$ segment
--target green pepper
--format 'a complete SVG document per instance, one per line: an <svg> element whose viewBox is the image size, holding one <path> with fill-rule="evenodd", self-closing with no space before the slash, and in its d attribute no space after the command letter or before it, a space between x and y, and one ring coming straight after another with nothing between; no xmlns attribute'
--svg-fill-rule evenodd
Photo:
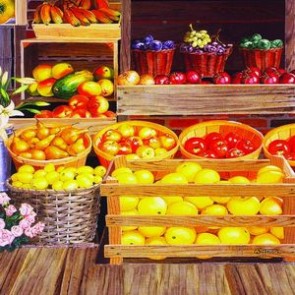
<svg viewBox="0 0 295 295"><path fill-rule="evenodd" d="M245 43L250 41L250 39L245 37L246 38L242 38L240 42L240 46Z"/></svg>
<svg viewBox="0 0 295 295"><path fill-rule="evenodd" d="M260 34L256 33L252 35L250 39L251 39L252 42L259 41L263 38L262 37Z"/></svg>
<svg viewBox="0 0 295 295"><path fill-rule="evenodd" d="M242 47L248 49L253 49L253 42L249 41L246 42L242 44L244 45L240 47Z"/></svg>
<svg viewBox="0 0 295 295"><path fill-rule="evenodd" d="M272 41L271 42L271 47L274 48L278 48L283 47L283 41L280 39L276 39Z"/></svg>
<svg viewBox="0 0 295 295"><path fill-rule="evenodd" d="M271 42L267 39L261 39L258 44L258 48L261 49L266 50L270 49L271 45Z"/></svg>

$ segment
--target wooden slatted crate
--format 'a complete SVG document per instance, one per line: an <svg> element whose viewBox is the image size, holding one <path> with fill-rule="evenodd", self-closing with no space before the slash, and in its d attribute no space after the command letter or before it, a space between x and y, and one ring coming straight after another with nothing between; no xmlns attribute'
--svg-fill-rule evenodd
<svg viewBox="0 0 295 295"><path fill-rule="evenodd" d="M284 183L275 184L259 184L251 182L250 184L219 184L203 185L199 184L175 185L155 184L145 185L127 185L119 184L111 178L107 177L101 186L101 195L107 197L107 210L106 223L109 234L109 244L104 246L104 252L106 257L110 258L110 263L119 264L128 258L142 258L162 256L169 258L193 258L204 255L216 258L220 257L230 259L237 257L244 258L272 258L279 257L288 260L295 260L295 203L294 199L295 185L295 178L294 173L287 161L280 157L275 156L268 160L237 160L225 163L221 160L212 161L202 160L194 160L204 168L212 168L227 176L240 175L246 176L251 179L255 178L258 170L263 167L271 164L279 166L285 173ZM119 195L137 195L143 197L149 197L162 195L197 196L251 196L264 197L269 195L283 197L283 215L273 215L236 216L232 215L221 216L203 215L189 216L155 215L120 215ZM213 226L217 227L232 226L264 226L268 227L277 226L284 227L285 236L280 245L255 245L251 244L243 245L179 245L175 246L169 245L154 246L149 245L139 246L135 245L125 246L121 245L122 230L120 226L141 226ZM123 167L129 167L133 170L146 169L156 172L159 177L175 170L177 165L188 160L177 159L158 161L142 161L138 160L128 161L123 157L117 157L109 168L109 175L114 168Z"/></svg>

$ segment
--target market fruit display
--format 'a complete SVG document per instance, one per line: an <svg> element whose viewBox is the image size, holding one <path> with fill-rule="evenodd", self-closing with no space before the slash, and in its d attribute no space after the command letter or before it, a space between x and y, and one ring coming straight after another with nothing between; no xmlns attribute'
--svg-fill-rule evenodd
<svg viewBox="0 0 295 295"><path fill-rule="evenodd" d="M232 48L232 44L225 44L220 41L218 37L219 33L216 34L216 36L210 36L207 30L195 30L191 23L188 30L184 35L183 41L185 42L180 45L180 52L185 53L199 53L197 54L209 53L219 55L225 54L228 50Z"/></svg>
<svg viewBox="0 0 295 295"><path fill-rule="evenodd" d="M52 24L61 24L66 23L70 24L75 27L80 26L88 26L92 24L101 23L118 23L120 19L121 13L117 10L110 7L107 0L97 0L95 7L90 0L79 0L75 1L65 0L57 0L55 1L45 1L41 4L37 6L34 13L33 22L35 24L43 24L47 25Z"/></svg>
<svg viewBox="0 0 295 295"><path fill-rule="evenodd" d="M277 39L271 40L264 38L263 37L261 34L257 33L254 34L250 36L246 37L245 37L240 41L239 45L241 48L250 49L268 50L272 48L282 48L284 45L283 41L281 39Z"/></svg>
<svg viewBox="0 0 295 295"><path fill-rule="evenodd" d="M17 130L12 136L8 144L9 151L14 155L25 159L40 160L40 161L61 159L69 157L75 157L82 153L91 146L91 139L86 129L80 129L70 125L50 125L37 121L36 125L26 128Z"/></svg>
<svg viewBox="0 0 295 295"><path fill-rule="evenodd" d="M228 197L174 196L162 196L159 192L157 196L132 195L120 196L119 202L122 215L165 215L173 216L218 215L222 216L229 215L243 216L252 215L281 215L283 211L283 202L281 198L267 196L259 198L253 196L245 197L240 196ZM284 237L284 227L243 226L237 227L212 227L198 226L194 227L184 226L140 226L122 226L122 238L121 243L125 245L149 245L151 237L159 240L153 245L190 245L194 244L211 245L217 244L236 245L246 244L269 245L279 245ZM236 175L225 178L215 169L203 168L201 163L188 160L178 164L174 170L162 175L158 178L151 176L152 172L145 168L140 168L134 171L126 167L115 168L109 176L120 184L141 185L139 184L155 185L162 184L166 185L173 184L185 185L190 184L224 184L228 185L241 184L271 184L282 183L285 176L283 170L278 166L269 164L259 169L253 177L249 178L244 175ZM281 175L277 178L274 173ZM142 179L149 179L143 183Z"/></svg>
<svg viewBox="0 0 295 295"><path fill-rule="evenodd" d="M14 187L25 189L38 190L72 191L80 189L87 189L97 184L101 183L106 171L104 167L99 165L95 167L85 165L77 167L68 167L62 166L56 167L51 163L45 165L43 169L36 170L32 165L26 164L19 167L17 171L11 175L10 184Z"/></svg>
<svg viewBox="0 0 295 295"><path fill-rule="evenodd" d="M1 0L0 3L0 24L2 24L6 22L10 19L14 17L15 15L15 1L13 0Z"/></svg>

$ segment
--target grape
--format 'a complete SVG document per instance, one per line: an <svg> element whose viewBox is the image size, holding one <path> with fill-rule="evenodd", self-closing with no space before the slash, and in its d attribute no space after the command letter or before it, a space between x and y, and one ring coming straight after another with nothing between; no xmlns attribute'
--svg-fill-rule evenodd
<svg viewBox="0 0 295 295"><path fill-rule="evenodd" d="M162 49L174 49L175 47L175 42L171 40L165 40L167 41L163 42L162 47Z"/></svg>
<svg viewBox="0 0 295 295"><path fill-rule="evenodd" d="M148 35L144 37L143 42L146 43L151 43L154 39L155 38L151 35Z"/></svg>
<svg viewBox="0 0 295 295"><path fill-rule="evenodd" d="M143 42L139 41L137 42L133 42L131 46L132 49L136 49L143 50L145 49L145 44Z"/></svg>
<svg viewBox="0 0 295 295"><path fill-rule="evenodd" d="M149 43L148 48L152 50L159 51L162 49L162 42L158 40L153 40L153 41Z"/></svg>

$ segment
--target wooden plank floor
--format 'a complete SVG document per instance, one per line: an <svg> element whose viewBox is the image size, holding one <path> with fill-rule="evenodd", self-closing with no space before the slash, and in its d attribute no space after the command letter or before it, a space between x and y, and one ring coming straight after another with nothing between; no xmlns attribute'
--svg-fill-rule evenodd
<svg viewBox="0 0 295 295"><path fill-rule="evenodd" d="M0 254L0 295L44 295L59 294L82 295L86 294L93 295L97 294L104 295L151 295L195 295L199 294L212 295L235 295L239 294L260 295L290 295L295 294L295 264L282 262L248 263L211 262L193 263L140 263L128 262L120 266L96 263L98 246L81 248L49 248L44 247L19 249L11 253L4 252Z"/></svg>

